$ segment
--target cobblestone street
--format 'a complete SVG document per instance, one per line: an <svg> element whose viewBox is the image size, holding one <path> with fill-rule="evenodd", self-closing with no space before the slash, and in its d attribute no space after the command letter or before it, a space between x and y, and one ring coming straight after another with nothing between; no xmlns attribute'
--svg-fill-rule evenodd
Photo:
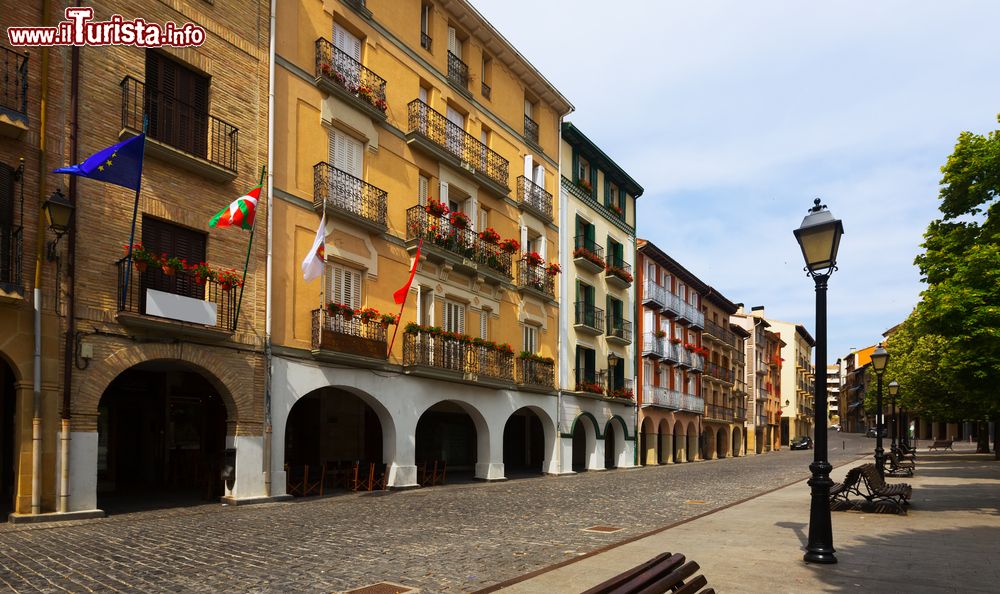
<svg viewBox="0 0 1000 594"><path fill-rule="evenodd" d="M211 505L121 514L98 520L32 526L0 524L0 584L16 592L105 591L183 592L262 591L328 592L345 590L383 581L421 588L426 592L454 592L475 590L808 477L812 451L783 451L763 455L687 464L484 483L461 484L386 494L350 494L233 508ZM836 466L871 451L873 439L831 432L831 462ZM596 524L623 528L609 535L581 530ZM802 491L802 506L808 506L808 492Z"/></svg>

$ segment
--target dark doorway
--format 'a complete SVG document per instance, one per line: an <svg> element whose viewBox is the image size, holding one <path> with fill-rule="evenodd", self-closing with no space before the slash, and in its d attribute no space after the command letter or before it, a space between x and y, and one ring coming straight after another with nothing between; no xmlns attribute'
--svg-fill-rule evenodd
<svg viewBox="0 0 1000 594"><path fill-rule="evenodd" d="M616 444L616 431L614 423L609 423L606 428L604 437L605 453L605 469L612 469L617 467Z"/></svg>
<svg viewBox="0 0 1000 594"><path fill-rule="evenodd" d="M513 414L505 424L504 433L504 470L507 477L519 475L539 474L543 473L544 451L544 434L541 421L536 413L528 409L521 409Z"/></svg>
<svg viewBox="0 0 1000 594"><path fill-rule="evenodd" d="M109 512L189 505L216 499L222 495L221 460L225 445L227 412L221 397L205 378L176 364L157 362L139 365L125 372L113 381L103 395L99 406L98 427L98 490L99 506Z"/></svg>
<svg viewBox="0 0 1000 594"><path fill-rule="evenodd" d="M471 478L474 473L477 460L477 433L472 417L456 403L444 402L435 405L423 413L417 424L415 439L415 459L418 467L424 463L445 462L449 480L458 472L459 477Z"/></svg>
<svg viewBox="0 0 1000 594"><path fill-rule="evenodd" d="M13 371L6 362L0 360L0 522L5 522L10 514L14 509L15 489L16 431L15 423L16 397L14 375Z"/></svg>
<svg viewBox="0 0 1000 594"><path fill-rule="evenodd" d="M785 446L789 445L790 437L789 430L789 417L782 417L780 420L780 444Z"/></svg>
<svg viewBox="0 0 1000 594"><path fill-rule="evenodd" d="M285 433L285 463L291 467L309 466L313 475L325 464L332 468L331 464L353 462L384 464L382 429L377 413L359 397L346 391L329 388L314 391L298 400L289 413Z"/></svg>
<svg viewBox="0 0 1000 594"><path fill-rule="evenodd" d="M587 459L588 455L587 446L587 438L586 429L583 424L584 420L578 419L574 427L572 441L572 470L575 472L581 472L587 470Z"/></svg>

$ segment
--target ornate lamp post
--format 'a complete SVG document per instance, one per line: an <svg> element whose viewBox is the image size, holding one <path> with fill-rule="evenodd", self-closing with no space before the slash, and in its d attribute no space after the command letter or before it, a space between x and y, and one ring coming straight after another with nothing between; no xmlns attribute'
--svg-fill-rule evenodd
<svg viewBox="0 0 1000 594"><path fill-rule="evenodd" d="M826 305L827 281L836 267L836 259L841 237L844 233L842 222L836 219L817 198L808 214L794 234L803 254L808 275L814 279L816 295L816 370L813 387L815 408L814 413L815 438L814 459L809 467L812 475L808 482L811 489L811 498L808 542L804 560L811 563L832 564L837 562L834 552L829 497L829 492L833 482L829 476L832 466L827 459L827 401L821 391L826 389L827 334Z"/></svg>
<svg viewBox="0 0 1000 594"><path fill-rule="evenodd" d="M902 440L900 430L899 419L897 414L896 403L896 397L898 393L899 385L897 381L893 380L888 385L888 391L891 398L892 415L891 444L891 451L897 451L897 438L901 444Z"/></svg>
<svg viewBox="0 0 1000 594"><path fill-rule="evenodd" d="M882 437L884 430L884 420L882 398L882 375L885 369L889 359L889 353L883 347L880 342L871 356L872 367L877 377L876 427L876 447L874 457L877 471L884 479L885 455L882 443Z"/></svg>

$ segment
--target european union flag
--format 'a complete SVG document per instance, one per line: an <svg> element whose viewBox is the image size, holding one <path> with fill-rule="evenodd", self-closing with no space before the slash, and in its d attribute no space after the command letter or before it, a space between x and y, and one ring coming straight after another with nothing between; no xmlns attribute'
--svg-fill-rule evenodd
<svg viewBox="0 0 1000 594"><path fill-rule="evenodd" d="M106 148L88 158L82 163L57 169L53 172L76 175L129 188L138 191L140 186L144 147L145 133Z"/></svg>

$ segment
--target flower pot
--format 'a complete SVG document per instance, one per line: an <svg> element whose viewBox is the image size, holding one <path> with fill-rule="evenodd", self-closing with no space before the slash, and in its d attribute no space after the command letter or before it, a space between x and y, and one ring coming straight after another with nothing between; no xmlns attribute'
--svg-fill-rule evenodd
<svg viewBox="0 0 1000 594"><path fill-rule="evenodd" d="M146 271L148 266L148 262L144 261L134 261L133 263L135 267L138 272L142 273Z"/></svg>
<svg viewBox="0 0 1000 594"><path fill-rule="evenodd" d="M163 265L161 269L164 275L168 276L172 276L175 274L176 270L175 268L171 266Z"/></svg>
<svg viewBox="0 0 1000 594"><path fill-rule="evenodd" d="M345 321L349 321L353 319L354 315L353 312L343 311L341 311L341 315Z"/></svg>

